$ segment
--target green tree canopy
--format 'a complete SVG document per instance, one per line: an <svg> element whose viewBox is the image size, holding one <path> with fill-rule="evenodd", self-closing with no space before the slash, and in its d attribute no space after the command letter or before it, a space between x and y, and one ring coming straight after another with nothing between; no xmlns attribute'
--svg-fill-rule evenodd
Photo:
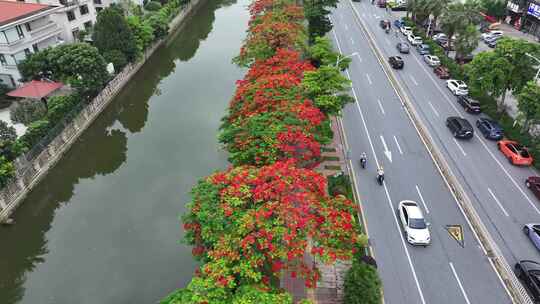
<svg viewBox="0 0 540 304"><path fill-rule="evenodd" d="M95 96L103 87L109 77L106 68L106 62L96 48L86 43L73 43L71 44L65 44L52 48L45 49L31 55L25 60L19 64L19 70L25 80L36 79L45 77L68 84L77 89L85 97Z"/></svg>
<svg viewBox="0 0 540 304"><path fill-rule="evenodd" d="M344 287L344 303L351 304L379 304L382 302L381 295L381 282L376 270L371 266L363 262L355 261L345 276Z"/></svg>
<svg viewBox="0 0 540 304"><path fill-rule="evenodd" d="M505 37L498 40L495 52L498 56L504 58L509 61L512 67L509 77L510 77L510 82L509 89L513 90L516 94L525 86L528 81L532 80L535 75L536 71L535 67L539 64L525 54L530 54L536 57L540 57L540 45L529 42L523 39L513 39Z"/></svg>
<svg viewBox="0 0 540 304"><path fill-rule="evenodd" d="M524 129L527 130L529 129L529 123L532 121L537 122L540 118L540 87L533 81L529 81L522 89L517 97L518 103L518 108L522 117L524 120Z"/></svg>
<svg viewBox="0 0 540 304"><path fill-rule="evenodd" d="M151 44L154 39L153 29L148 22L143 22L139 16L129 16L127 19L128 24L135 38L136 45L139 53L143 53L144 50Z"/></svg>
<svg viewBox="0 0 540 304"><path fill-rule="evenodd" d="M325 65L314 71L308 71L304 73L304 77L302 84L308 97L313 100L315 105L322 111L327 114L334 115L338 114L345 104L353 101L352 97L344 93L350 86L350 81L340 73L339 69L333 66Z"/></svg>
<svg viewBox="0 0 540 304"><path fill-rule="evenodd" d="M98 14L97 21L95 25L92 37L94 44L99 50L101 54L111 53L114 50L120 51L124 55L126 60L130 62L134 62L139 54L135 39L130 27L119 9L114 7L110 7L103 10ZM124 66L114 66L118 70Z"/></svg>
<svg viewBox="0 0 540 304"><path fill-rule="evenodd" d="M328 9L328 8L337 6L337 0L303 0L304 13L305 17L308 21L308 29L310 41L314 41L316 37L322 37L326 35L332 28L332 24L330 20L327 15L331 12Z"/></svg>
<svg viewBox="0 0 540 304"><path fill-rule="evenodd" d="M316 37L313 43L308 50L308 55L310 58L312 63L315 67L319 67L322 65L335 65L338 60L339 55L339 68L343 71L348 68L349 65L352 60L349 58L344 58L338 53L333 50L333 47L329 39L325 37Z"/></svg>
<svg viewBox="0 0 540 304"><path fill-rule="evenodd" d="M507 1L505 0L481 0L480 3L482 10L483 10L489 15L500 19L504 17L506 14L506 7Z"/></svg>
<svg viewBox="0 0 540 304"><path fill-rule="evenodd" d="M455 42L456 58L462 58L470 54L478 46L479 38L479 33L475 25L470 24L464 28L458 29L458 33Z"/></svg>

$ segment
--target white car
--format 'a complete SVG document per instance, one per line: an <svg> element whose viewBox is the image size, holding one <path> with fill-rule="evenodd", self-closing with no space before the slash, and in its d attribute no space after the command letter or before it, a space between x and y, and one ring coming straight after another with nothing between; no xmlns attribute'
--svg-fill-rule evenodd
<svg viewBox="0 0 540 304"><path fill-rule="evenodd" d="M412 28L408 26L403 26L400 28L400 32L401 31L403 35L408 36L406 35L412 34Z"/></svg>
<svg viewBox="0 0 540 304"><path fill-rule="evenodd" d="M433 55L424 55L424 60L429 66L434 67L439 66L441 63L438 57Z"/></svg>
<svg viewBox="0 0 540 304"><path fill-rule="evenodd" d="M423 43L422 38L418 36L414 36L413 34L409 34L408 36L407 34L407 38L410 44L415 46Z"/></svg>
<svg viewBox="0 0 540 304"><path fill-rule="evenodd" d="M453 94L457 96L461 96L468 95L468 86L463 81L454 79L448 79L446 83L448 88Z"/></svg>
<svg viewBox="0 0 540 304"><path fill-rule="evenodd" d="M499 38L504 35L502 31L491 31L486 33L481 34L481 38L484 42L485 41L489 38L491 38L495 37Z"/></svg>
<svg viewBox="0 0 540 304"><path fill-rule="evenodd" d="M432 39L435 41L441 40L448 41L448 38L446 34L442 33L439 33L434 35L433 34Z"/></svg>
<svg viewBox="0 0 540 304"><path fill-rule="evenodd" d="M399 203L398 210L400 220L406 236L408 242L413 245L421 245L426 246L430 244L430 233L428 228L429 224L425 220L422 212L417 203L413 201L408 200L404 200Z"/></svg>

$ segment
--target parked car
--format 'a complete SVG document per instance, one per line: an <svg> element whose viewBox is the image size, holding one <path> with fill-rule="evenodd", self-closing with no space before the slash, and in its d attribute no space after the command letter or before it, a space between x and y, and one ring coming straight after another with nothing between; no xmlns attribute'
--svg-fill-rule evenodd
<svg viewBox="0 0 540 304"><path fill-rule="evenodd" d="M392 9L390 10L395 11L407 11L407 5L405 4L399 4L390 8Z"/></svg>
<svg viewBox="0 0 540 304"><path fill-rule="evenodd" d="M385 8L387 4L386 1L387 0L378 0L377 2L377 6L381 8Z"/></svg>
<svg viewBox="0 0 540 304"><path fill-rule="evenodd" d="M503 36L503 32L502 31L494 30L496 31L491 31L481 34L481 39L484 41L486 41L486 39L494 37L499 37Z"/></svg>
<svg viewBox="0 0 540 304"><path fill-rule="evenodd" d="M394 20L394 26L397 28L402 29L400 28L404 25L403 21L402 21L398 19Z"/></svg>
<svg viewBox="0 0 540 304"><path fill-rule="evenodd" d="M412 34L412 28L408 26L403 26L399 28L401 29L400 30L403 35L407 36L411 34Z"/></svg>
<svg viewBox="0 0 540 304"><path fill-rule="evenodd" d="M540 302L540 263L530 260L522 260L515 264L515 272L517 277L521 280L523 284L529 291L529 292L536 303Z"/></svg>
<svg viewBox="0 0 540 304"><path fill-rule="evenodd" d="M382 19L384 20L380 20L379 24L382 29L386 29L391 27L391 25L390 20L386 19Z"/></svg>
<svg viewBox="0 0 540 304"><path fill-rule="evenodd" d="M397 42L396 48L399 52L405 54L409 53L410 49L409 45L408 44L403 42L399 42L398 44Z"/></svg>
<svg viewBox="0 0 540 304"><path fill-rule="evenodd" d="M454 79L450 79L446 81L447 87L453 94L457 96L462 95L468 95L468 87L463 81Z"/></svg>
<svg viewBox="0 0 540 304"><path fill-rule="evenodd" d="M448 42L448 38L446 34L442 33L440 33L432 36L432 39L436 42L442 42L440 43Z"/></svg>
<svg viewBox="0 0 540 304"><path fill-rule="evenodd" d="M407 34L407 38L410 44L414 46L419 45L423 43L422 38L418 36L414 36L413 34L409 34L408 36Z"/></svg>
<svg viewBox="0 0 540 304"><path fill-rule="evenodd" d="M463 95L462 96L458 96L457 99L458 103L464 108L466 112L473 114L480 114L481 112L480 103L477 101L467 96Z"/></svg>
<svg viewBox="0 0 540 304"><path fill-rule="evenodd" d="M481 118L476 121L476 125L477 127L484 136L486 139L495 140L500 140L503 138L504 134L503 130L500 126L499 124L492 120L485 118Z"/></svg>
<svg viewBox="0 0 540 304"><path fill-rule="evenodd" d="M486 43L488 47L493 48L495 48L498 42L498 40L494 40Z"/></svg>
<svg viewBox="0 0 540 304"><path fill-rule="evenodd" d="M460 117L454 116L450 116L452 117L448 117L446 121L446 125L452 133L455 138L465 139L469 139L473 137L474 135L474 131L471 125L466 119Z"/></svg>
<svg viewBox="0 0 540 304"><path fill-rule="evenodd" d="M540 177L538 176L531 176L527 178L525 183L526 185L533 193L539 200L540 198Z"/></svg>
<svg viewBox="0 0 540 304"><path fill-rule="evenodd" d="M448 79L450 78L450 74L448 68L441 66L437 66L436 68L435 66L434 73L441 79Z"/></svg>
<svg viewBox="0 0 540 304"><path fill-rule="evenodd" d="M503 37L501 36L489 36L488 38L484 39L484 42L489 45L491 43L497 43L495 42L501 38Z"/></svg>
<svg viewBox="0 0 540 304"><path fill-rule="evenodd" d="M399 203L398 208L398 214L408 242L413 245L421 245L426 246L430 244L430 233L428 228L430 224L425 221L422 211L416 202L408 200L404 200Z"/></svg>
<svg viewBox="0 0 540 304"><path fill-rule="evenodd" d="M436 67L440 65L441 63L438 57L433 55L424 55L423 57L425 62L431 67Z"/></svg>
<svg viewBox="0 0 540 304"><path fill-rule="evenodd" d="M390 56L388 60L390 65L395 69L403 69L404 65L404 62L400 56Z"/></svg>
<svg viewBox="0 0 540 304"><path fill-rule="evenodd" d="M522 230L523 230L524 234L528 237L535 247L540 250L540 224L530 223L529 224L525 224Z"/></svg>
<svg viewBox="0 0 540 304"><path fill-rule="evenodd" d="M426 44L420 44L416 46L416 48L417 52L421 55L430 54L430 46Z"/></svg>
<svg viewBox="0 0 540 304"><path fill-rule="evenodd" d="M501 140L496 143L498 148L509 161L511 164L516 165L529 166L534 162L532 157L526 148L515 141L507 140Z"/></svg>

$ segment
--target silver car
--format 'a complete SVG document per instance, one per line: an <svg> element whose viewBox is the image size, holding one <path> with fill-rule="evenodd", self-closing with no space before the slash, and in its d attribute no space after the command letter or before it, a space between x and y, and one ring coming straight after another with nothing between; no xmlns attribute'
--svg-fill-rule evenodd
<svg viewBox="0 0 540 304"><path fill-rule="evenodd" d="M420 208L416 202L408 200L404 200L399 203L398 210L400 221L406 234L407 240L410 244L415 245L419 245L426 246L430 244L430 233L428 228L429 224L425 220L422 212Z"/></svg>
<svg viewBox="0 0 540 304"><path fill-rule="evenodd" d="M424 60L429 66L434 67L439 66L441 63L438 57L433 55L424 55Z"/></svg>

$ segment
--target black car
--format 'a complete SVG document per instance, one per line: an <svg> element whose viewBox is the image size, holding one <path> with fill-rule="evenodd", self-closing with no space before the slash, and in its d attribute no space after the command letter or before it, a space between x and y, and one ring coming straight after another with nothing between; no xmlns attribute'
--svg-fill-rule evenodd
<svg viewBox="0 0 540 304"><path fill-rule="evenodd" d="M504 134L503 129L496 122L486 118L481 118L476 121L476 125L477 127L484 136L486 138L492 140L500 140L503 138Z"/></svg>
<svg viewBox="0 0 540 304"><path fill-rule="evenodd" d="M401 43L397 43L396 48L400 53L406 54L410 52L410 48L408 44L403 42L399 42Z"/></svg>
<svg viewBox="0 0 540 304"><path fill-rule="evenodd" d="M391 25L390 20L384 19L385 20L381 20L379 24L382 29L392 28L391 27Z"/></svg>
<svg viewBox="0 0 540 304"><path fill-rule="evenodd" d="M535 262L530 260L522 260L515 264L515 272L518 278L522 281L529 291L534 301L538 303L540 300L540 263Z"/></svg>
<svg viewBox="0 0 540 304"><path fill-rule="evenodd" d="M397 56L393 56L388 58L390 59L388 60L391 66L395 69L403 69L404 65L403 59L401 57Z"/></svg>
<svg viewBox="0 0 540 304"><path fill-rule="evenodd" d="M480 114L481 112L480 103L475 100L474 100L467 96L458 96L457 100L460 105L469 113L474 114Z"/></svg>
<svg viewBox="0 0 540 304"><path fill-rule="evenodd" d="M469 122L465 119L458 117L451 116L453 117L447 117L446 124L447 126L453 134L455 138L468 139L472 138L474 135L474 131L472 127Z"/></svg>
<svg viewBox="0 0 540 304"><path fill-rule="evenodd" d="M494 48L495 48L497 44L497 40L494 40L492 41L491 41L485 43L489 46L487 47Z"/></svg>

